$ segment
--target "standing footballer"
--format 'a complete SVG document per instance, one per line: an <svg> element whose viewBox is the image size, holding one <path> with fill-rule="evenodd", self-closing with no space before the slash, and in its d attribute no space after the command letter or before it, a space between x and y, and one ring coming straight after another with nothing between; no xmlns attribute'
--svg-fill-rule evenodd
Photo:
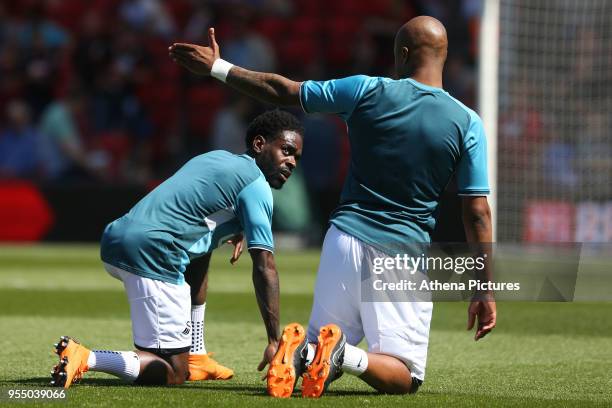
<svg viewBox="0 0 612 408"><path fill-rule="evenodd" d="M272 396L290 397L296 377L303 373L302 396L319 397L331 382L343 371L357 376L382 393L414 393L424 380L432 306L430 302L361 302L361 272L362 254L371 248L394 255L397 243L428 243L435 224L434 214L443 191L455 173L462 198L464 227L469 242L487 243L492 241L490 212L486 196L489 192L486 159L486 141L481 120L477 114L449 95L442 87L442 74L447 52L447 37L445 27L435 18L420 16L409 21L397 31L394 47L396 79L360 75L336 80L295 82L279 75L249 71L221 59L213 28L209 29L209 47L178 43L170 46L170 56L179 64L197 74L210 75L255 98L272 104L301 106L306 113L323 112L338 114L347 124L351 151L350 170L346 179L339 204L332 215L322 251L308 331L309 345L305 346L303 329L297 323L287 327L278 352L268 371L268 391ZM478 319L476 341L492 330L496 321L496 306L491 292L471 301L468 311L468 328ZM354 346L365 336L369 349L368 353ZM488 264L479 279L490 282L491 272Z"/></svg>

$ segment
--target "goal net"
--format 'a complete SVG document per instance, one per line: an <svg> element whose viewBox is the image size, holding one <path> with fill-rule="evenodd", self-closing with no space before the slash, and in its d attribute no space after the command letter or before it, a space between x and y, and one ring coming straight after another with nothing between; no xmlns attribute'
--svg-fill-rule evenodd
<svg viewBox="0 0 612 408"><path fill-rule="evenodd" d="M612 0L499 0L499 26L497 104L497 241L543 241L612 242Z"/></svg>

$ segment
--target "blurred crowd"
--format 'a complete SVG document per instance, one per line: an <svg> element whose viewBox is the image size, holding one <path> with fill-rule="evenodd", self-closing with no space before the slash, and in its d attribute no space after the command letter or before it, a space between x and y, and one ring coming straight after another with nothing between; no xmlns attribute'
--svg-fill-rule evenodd
<svg viewBox="0 0 612 408"><path fill-rule="evenodd" d="M167 46L177 41L207 44L207 28L214 25L223 58L250 69L279 72L296 80L333 78L357 74L391 76L393 63L392 40L398 27L413 16L423 14L435 16L446 25L451 43L444 84L448 91L469 106L474 106L476 42L481 0L336 0L332 1L314 0L22 0L0 2L0 179L24 178L43 183L64 185L90 183L153 185L171 174L190 157L217 148L243 153L245 129L252 118L270 107L240 96L208 78L198 78L177 67L167 56ZM306 140L301 173L294 182L295 200L310 200L312 217L325 220L336 202L348 163L348 148L343 123L330 116L296 113L304 118ZM287 213L287 223L295 221L295 213Z"/></svg>

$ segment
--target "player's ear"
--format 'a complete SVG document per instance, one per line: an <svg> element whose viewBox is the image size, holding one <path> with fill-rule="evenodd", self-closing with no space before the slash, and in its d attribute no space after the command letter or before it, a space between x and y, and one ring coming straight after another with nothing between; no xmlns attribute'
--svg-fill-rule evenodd
<svg viewBox="0 0 612 408"><path fill-rule="evenodd" d="M401 50L401 60L403 64L406 64L409 59L409 55L410 53L408 48L406 47L402 47Z"/></svg>
<svg viewBox="0 0 612 408"><path fill-rule="evenodd" d="M253 140L252 147L253 151L257 153L261 153L266 143L266 139L261 135L257 135Z"/></svg>

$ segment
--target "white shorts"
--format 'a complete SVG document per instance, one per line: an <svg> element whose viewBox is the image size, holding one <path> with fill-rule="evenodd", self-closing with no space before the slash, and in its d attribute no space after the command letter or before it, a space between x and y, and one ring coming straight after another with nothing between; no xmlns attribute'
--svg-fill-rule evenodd
<svg viewBox="0 0 612 408"><path fill-rule="evenodd" d="M185 283L178 285L139 276L106 263L104 263L105 268L110 275L123 282L129 300L134 345L139 349L159 354L176 354L188 351L191 345L191 307L190 286Z"/></svg>
<svg viewBox="0 0 612 408"><path fill-rule="evenodd" d="M365 250L372 250L372 247L341 231L332 225L327 232L324 242L316 281L313 305L308 330L309 341L316 341L320 327L330 323L338 324L346 336L348 344L357 345L365 336L370 352L391 355L403 361L411 371L413 377L424 380L430 327L433 305L430 301L408 302L362 302L362 261Z"/></svg>

